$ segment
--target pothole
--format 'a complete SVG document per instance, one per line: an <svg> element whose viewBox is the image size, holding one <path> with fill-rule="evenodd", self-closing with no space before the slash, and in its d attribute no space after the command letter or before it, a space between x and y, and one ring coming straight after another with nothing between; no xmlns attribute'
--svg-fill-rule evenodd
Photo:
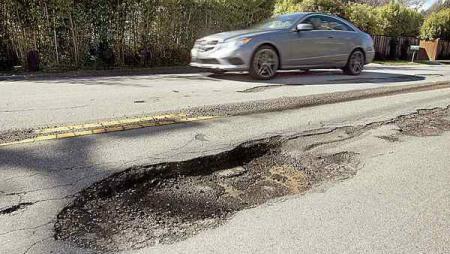
<svg viewBox="0 0 450 254"><path fill-rule="evenodd" d="M359 136L368 131L387 125L398 125L398 133L385 139L391 142L397 141L397 135L412 135L417 136L436 135L450 129L450 108L442 109L424 110L387 121L358 126L352 126L306 133L288 137L275 137L245 143L230 151L180 162L172 162L140 167L134 167L105 179L82 191L77 199L59 214L55 226L55 239L69 241L81 247L90 248L100 251L116 251L137 249L158 244L169 244L186 239L206 229L219 226L238 211L254 207L280 197L303 193L319 183L339 181L353 177L359 169L359 157L357 153L349 151L329 153L322 149L326 144L335 146L340 142Z"/></svg>
<svg viewBox="0 0 450 254"><path fill-rule="evenodd" d="M260 205L275 198L301 193L309 189L312 185L325 180L344 179L354 175L358 166L357 154L349 152L327 155L303 154L299 156L283 149L283 144L290 142L278 137L246 143L228 152L183 162L166 163L142 168L134 168L113 176L98 183L86 190L68 207L61 212L55 225L56 239L70 241L80 246L103 251L114 251L140 248L157 244L168 244L183 240L205 229L218 226L237 211Z"/></svg>
<svg viewBox="0 0 450 254"><path fill-rule="evenodd" d="M450 106L445 109L438 108L430 110L420 110L416 113L404 116L398 117L395 123L401 128L401 133L405 135L418 136L431 136L440 135L446 131L450 131Z"/></svg>

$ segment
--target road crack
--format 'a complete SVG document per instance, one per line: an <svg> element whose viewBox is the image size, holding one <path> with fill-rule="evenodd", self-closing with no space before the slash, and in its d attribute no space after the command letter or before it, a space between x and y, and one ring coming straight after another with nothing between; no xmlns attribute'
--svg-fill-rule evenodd
<svg viewBox="0 0 450 254"><path fill-rule="evenodd" d="M5 215L13 213L17 211L22 210L29 206L33 205L35 203L29 202L23 202L0 210L0 215Z"/></svg>

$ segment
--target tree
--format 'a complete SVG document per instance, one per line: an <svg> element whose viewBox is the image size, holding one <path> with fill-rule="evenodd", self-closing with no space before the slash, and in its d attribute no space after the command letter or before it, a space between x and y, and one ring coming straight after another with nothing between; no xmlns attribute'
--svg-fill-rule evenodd
<svg viewBox="0 0 450 254"><path fill-rule="evenodd" d="M439 38L447 40L450 39L450 8L446 8L430 15L425 21L421 29L421 33L420 34L422 39L433 40Z"/></svg>
<svg viewBox="0 0 450 254"><path fill-rule="evenodd" d="M446 8L450 8L450 1L446 0L438 0L429 8L425 11L425 13L427 16Z"/></svg>

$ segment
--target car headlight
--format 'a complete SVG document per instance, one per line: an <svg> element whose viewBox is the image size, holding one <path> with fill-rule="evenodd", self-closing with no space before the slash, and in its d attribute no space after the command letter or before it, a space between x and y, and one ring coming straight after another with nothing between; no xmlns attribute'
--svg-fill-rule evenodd
<svg viewBox="0 0 450 254"><path fill-rule="evenodd" d="M252 38L242 38L238 39L234 39L227 41L223 42L220 46L220 48L225 49L229 49L238 48L251 42L252 40Z"/></svg>

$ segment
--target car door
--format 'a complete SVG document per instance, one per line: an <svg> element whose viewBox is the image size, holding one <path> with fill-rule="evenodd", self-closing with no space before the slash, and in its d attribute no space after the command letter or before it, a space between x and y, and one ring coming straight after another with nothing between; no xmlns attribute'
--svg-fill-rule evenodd
<svg viewBox="0 0 450 254"><path fill-rule="evenodd" d="M357 35L353 28L341 21L333 17L327 16L322 16L323 24L322 28L329 32L329 41L332 45L327 51L328 56L326 62L330 64L330 68L334 66L338 67L342 66L346 64L349 56L354 47L355 36Z"/></svg>
<svg viewBox="0 0 450 254"><path fill-rule="evenodd" d="M285 46L286 55L287 55L285 66L290 67L317 67L327 65L333 53L333 49L335 41L333 35L333 31L327 30L324 18L326 16L318 15L313 15L300 22L302 23L311 24L315 28L311 31L307 31L291 32Z"/></svg>

